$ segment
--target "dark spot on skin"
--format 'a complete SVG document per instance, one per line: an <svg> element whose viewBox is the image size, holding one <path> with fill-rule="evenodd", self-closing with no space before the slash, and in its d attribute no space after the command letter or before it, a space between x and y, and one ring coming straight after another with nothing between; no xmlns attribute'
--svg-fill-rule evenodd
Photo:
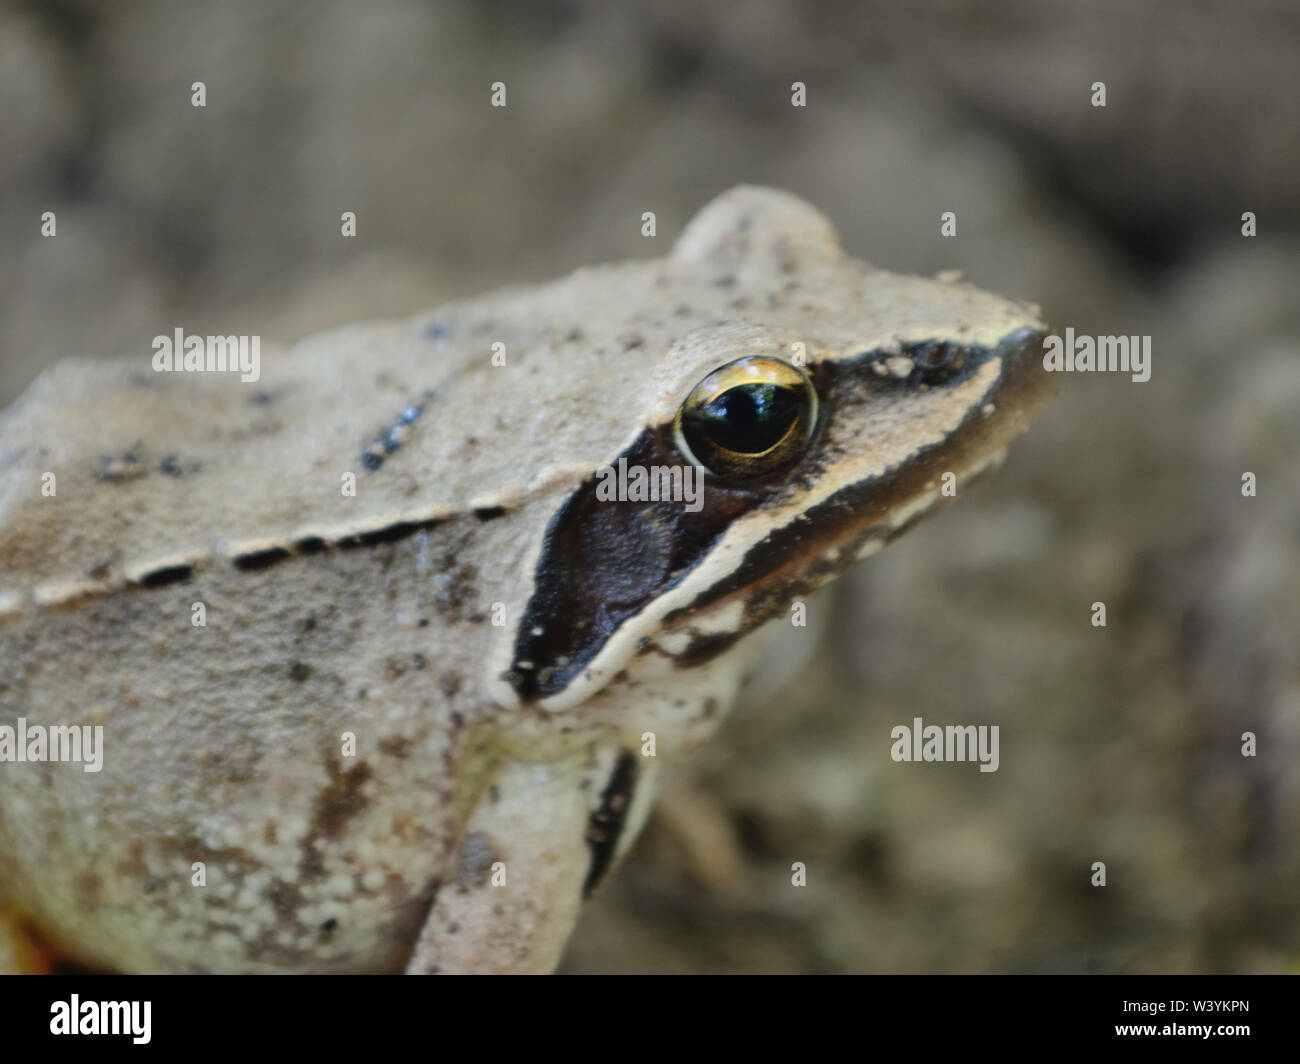
<svg viewBox="0 0 1300 1064"><path fill-rule="evenodd" d="M747 629L734 632L695 634L688 646L681 653L668 655L683 668L711 661L733 645L746 633Z"/></svg>
<svg viewBox="0 0 1300 1064"><path fill-rule="evenodd" d="M473 511L476 518L481 521L488 521L503 516L506 512L505 506L493 506L491 507L481 507L477 508Z"/></svg>
<svg viewBox="0 0 1300 1064"><path fill-rule="evenodd" d="M278 562L291 556L290 552L286 547L275 546L236 556L232 560L235 567L241 571L257 571L265 569Z"/></svg>
<svg viewBox="0 0 1300 1064"><path fill-rule="evenodd" d="M426 338L435 339L442 338L447 335L447 330L445 325L441 322L435 321L426 326L425 331Z"/></svg>
<svg viewBox="0 0 1300 1064"><path fill-rule="evenodd" d="M378 748L381 753L400 759L408 758L412 744L409 738L402 736L381 739L378 743Z"/></svg>
<svg viewBox="0 0 1300 1064"><path fill-rule="evenodd" d="M338 760L334 759L327 764L330 781L317 797L309 837L339 838L351 818L363 811L370 803L360 791L373 774L367 762L362 761L344 772Z"/></svg>
<svg viewBox="0 0 1300 1064"><path fill-rule="evenodd" d="M86 873L77 876L75 880L75 889L79 905L82 910L93 912L98 909L102 898L103 881L101 877L94 873Z"/></svg>
<svg viewBox="0 0 1300 1064"><path fill-rule="evenodd" d="M278 915L283 918L296 919L296 913L303 901L301 893L297 886L277 879L264 891L264 895L270 903Z"/></svg>
<svg viewBox="0 0 1300 1064"><path fill-rule="evenodd" d="M456 934L459 930L459 924L456 922L452 922L446 925L446 933L451 934Z"/></svg>
<svg viewBox="0 0 1300 1064"><path fill-rule="evenodd" d="M571 329L565 337L565 342L576 343L582 341L584 338L584 334L581 329L576 327Z"/></svg>
<svg viewBox="0 0 1300 1064"><path fill-rule="evenodd" d="M303 632L309 632L315 629L318 624L314 615L308 615L302 622L302 628Z"/></svg>
<svg viewBox="0 0 1300 1064"><path fill-rule="evenodd" d="M122 483L142 477L147 474L147 469L134 452L130 452L118 458L107 456L100 456L101 465L96 474L96 479L102 482L111 483Z"/></svg>
<svg viewBox="0 0 1300 1064"><path fill-rule="evenodd" d="M329 918L320 925L319 930L321 937L328 939L332 936L338 925L337 919L333 918Z"/></svg>
<svg viewBox="0 0 1300 1064"><path fill-rule="evenodd" d="M471 886L480 885L486 881L490 873L492 865L500 859L495 845L490 837L483 831L472 831L467 835L458 855L457 879L459 888L467 891Z"/></svg>
<svg viewBox="0 0 1300 1064"><path fill-rule="evenodd" d="M268 845L276 845L278 842L278 825L273 822L267 824L264 830L263 835L264 842Z"/></svg>
<svg viewBox="0 0 1300 1064"><path fill-rule="evenodd" d="M430 623L428 618L420 618L417 622L417 626L421 628L427 627Z"/></svg>
<svg viewBox="0 0 1300 1064"><path fill-rule="evenodd" d="M452 673L444 673L439 676L438 684L441 692L447 698L454 697L461 689L462 681L459 675Z"/></svg>
<svg viewBox="0 0 1300 1064"><path fill-rule="evenodd" d="M416 670L422 670L426 668L427 660L423 654L417 652L413 656L413 664Z"/></svg>
<svg viewBox="0 0 1300 1064"><path fill-rule="evenodd" d="M713 282L715 287L726 288L734 287L736 283L736 278L732 274L718 278Z"/></svg>
<svg viewBox="0 0 1300 1064"><path fill-rule="evenodd" d="M477 568L467 564L457 564L455 552L449 552L436 560L435 567L438 571L433 581L435 603L439 610L455 619L464 619L463 611L480 602L482 597L477 591Z"/></svg>
<svg viewBox="0 0 1300 1064"><path fill-rule="evenodd" d="M311 676L312 672L311 667L301 662L294 662L290 667L289 672L289 676L292 681L300 683L305 681Z"/></svg>
<svg viewBox="0 0 1300 1064"><path fill-rule="evenodd" d="M150 571L139 578L131 582L131 586L148 589L161 587L188 580L192 575L194 566L187 564L182 564L165 567Z"/></svg>
<svg viewBox="0 0 1300 1064"><path fill-rule="evenodd" d="M409 426L418 420L428 404L435 397L433 391L426 391L421 398L407 404L393 425L376 434L360 456L363 467L369 471L374 471L381 467L386 456L398 451L407 438Z"/></svg>
<svg viewBox="0 0 1300 1064"><path fill-rule="evenodd" d="M183 472L178 463L178 456L173 454L164 457L161 462L158 470L163 474L170 477L181 477Z"/></svg>
<svg viewBox="0 0 1300 1064"><path fill-rule="evenodd" d="M256 759L251 760L239 757L230 749L211 749L198 756L198 761L206 779L218 780L230 783L245 783L256 777L258 768Z"/></svg>
<svg viewBox="0 0 1300 1064"><path fill-rule="evenodd" d="M420 532L434 528L439 523L435 520L425 520L423 521L401 521L385 527L344 537L338 541L337 546L343 549L350 549L400 541Z"/></svg>
<svg viewBox="0 0 1300 1064"><path fill-rule="evenodd" d="M261 406L268 406L273 402L273 397L270 392L263 390L258 390L248 397L247 401L250 405Z"/></svg>
<svg viewBox="0 0 1300 1064"><path fill-rule="evenodd" d="M719 707L719 702L715 697L710 697L706 699L703 709L703 715L705 719L710 719L715 715Z"/></svg>
<svg viewBox="0 0 1300 1064"><path fill-rule="evenodd" d="M636 334L630 334L621 338L621 342L625 351L633 350L641 347L644 343L644 338Z"/></svg>
<svg viewBox="0 0 1300 1064"><path fill-rule="evenodd" d="M124 879L131 879L146 876L148 867L145 861L145 852L143 843L137 839L130 842L125 858L118 862L115 867L117 873Z"/></svg>
<svg viewBox="0 0 1300 1064"><path fill-rule="evenodd" d="M638 766L635 754L624 752L619 757L602 794L600 807L589 817L585 838L591 853L591 861L581 894L585 899L594 891L610 868L630 805L638 775Z"/></svg>

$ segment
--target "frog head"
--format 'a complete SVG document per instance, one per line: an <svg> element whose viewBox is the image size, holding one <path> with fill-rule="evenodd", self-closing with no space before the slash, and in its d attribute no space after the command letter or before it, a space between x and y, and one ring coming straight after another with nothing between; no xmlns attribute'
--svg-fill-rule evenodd
<svg viewBox="0 0 1300 1064"><path fill-rule="evenodd" d="M1001 457L1008 442L1026 428L1055 389L1040 360L1044 328L1035 310L965 285L891 274L847 256L823 215L788 193L743 186L713 201L688 226L655 281L664 303L691 302L691 322L628 365L626 385L639 398L638 414L608 458L565 496L550 520L532 568L527 606L496 696L505 704L536 703L550 712L574 708L649 657L688 670L715 660L750 632L915 524Z"/></svg>

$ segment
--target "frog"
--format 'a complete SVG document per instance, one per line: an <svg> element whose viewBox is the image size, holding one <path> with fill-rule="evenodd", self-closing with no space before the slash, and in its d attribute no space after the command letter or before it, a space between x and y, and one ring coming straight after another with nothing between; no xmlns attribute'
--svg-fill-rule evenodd
<svg viewBox="0 0 1300 1064"><path fill-rule="evenodd" d="M664 256L582 268L549 284L519 285L396 320L355 323L262 352L260 373L153 372L147 352L109 360L66 359L48 368L0 418L0 738L0 901L0 956L15 966L134 972L546 973L556 968L584 902L625 856L652 809L663 765L677 765L710 740L764 660L808 637L791 619L794 607L933 513L998 464L1056 390L1040 359L1046 329L1037 308L957 281L897 275L850 256L826 216L791 192L739 185L700 208ZM65 726L100 736L99 765L18 757L16 737ZM603 491L610 469L686 471L659 493ZM670 490L695 472L701 489L688 504Z"/></svg>

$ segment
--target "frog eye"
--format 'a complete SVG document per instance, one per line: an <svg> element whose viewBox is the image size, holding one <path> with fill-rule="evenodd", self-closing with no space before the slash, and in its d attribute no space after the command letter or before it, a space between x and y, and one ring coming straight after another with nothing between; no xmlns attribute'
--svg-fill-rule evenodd
<svg viewBox="0 0 1300 1064"><path fill-rule="evenodd" d="M695 386L678 412L675 429L678 445L691 460L719 476L746 480L771 473L794 462L804 451L815 427L818 397L811 381L801 369L775 358L750 355L718 367Z"/></svg>

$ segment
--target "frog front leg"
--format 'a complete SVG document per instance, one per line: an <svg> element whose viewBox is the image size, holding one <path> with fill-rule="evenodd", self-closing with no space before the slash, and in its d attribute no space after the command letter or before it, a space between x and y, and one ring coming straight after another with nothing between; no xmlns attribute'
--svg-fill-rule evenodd
<svg viewBox="0 0 1300 1064"><path fill-rule="evenodd" d="M557 761L506 760L479 800L448 873L444 876L407 968L409 974L493 973L548 973L557 965L583 900L623 854L644 821L653 799L653 774L638 754L612 746L589 748Z"/></svg>

